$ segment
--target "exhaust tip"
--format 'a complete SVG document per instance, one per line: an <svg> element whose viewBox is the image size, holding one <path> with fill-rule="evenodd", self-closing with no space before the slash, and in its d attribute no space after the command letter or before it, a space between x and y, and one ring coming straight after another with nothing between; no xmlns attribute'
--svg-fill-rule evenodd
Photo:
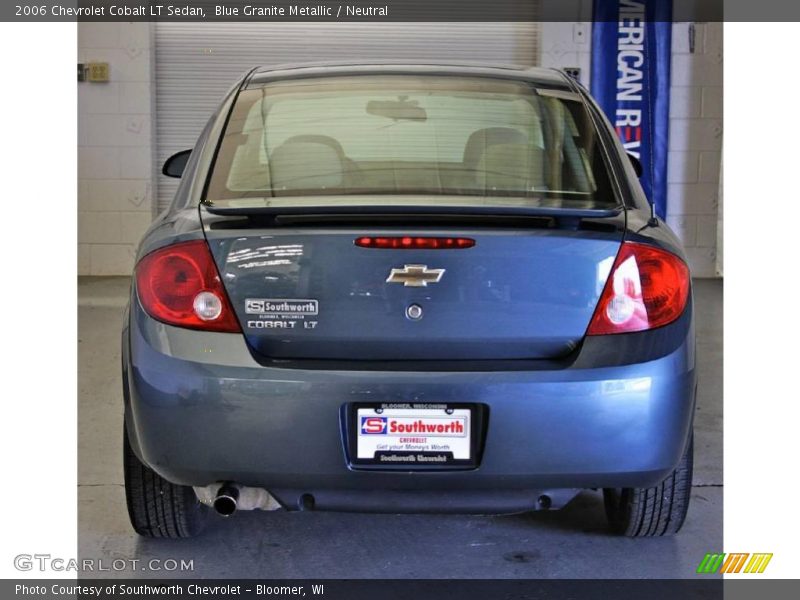
<svg viewBox="0 0 800 600"><path fill-rule="evenodd" d="M213 507L218 514L224 517L228 517L232 515L236 512L239 494L239 490L235 486L229 485L223 485L219 490L213 502Z"/></svg>
<svg viewBox="0 0 800 600"><path fill-rule="evenodd" d="M313 495L308 493L304 493L299 499L298 502L298 506L299 510L304 511L314 510L315 506L315 499Z"/></svg>

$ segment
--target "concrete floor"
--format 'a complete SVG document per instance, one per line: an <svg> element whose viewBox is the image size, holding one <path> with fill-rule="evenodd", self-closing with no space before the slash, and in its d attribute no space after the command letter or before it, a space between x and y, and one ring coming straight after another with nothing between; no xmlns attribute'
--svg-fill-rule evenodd
<svg viewBox="0 0 800 600"><path fill-rule="evenodd" d="M705 552L722 551L722 318L723 286L720 280L699 280L694 287L697 310L699 389L696 423L695 478L688 520L676 537L635 540L610 536L607 532L601 497L597 492L584 492L562 511L497 517L422 515L385 515L303 512L243 512L228 520L216 518L201 537L190 540L165 541L141 539L129 527L125 505L121 459L122 406L119 361L119 332L129 280L125 278L81 278L79 288L79 557L111 561L115 559L193 559L194 572L169 573L173 576L220 578L673 578L691 577ZM164 577L164 572L123 571L99 574L103 576Z"/></svg>

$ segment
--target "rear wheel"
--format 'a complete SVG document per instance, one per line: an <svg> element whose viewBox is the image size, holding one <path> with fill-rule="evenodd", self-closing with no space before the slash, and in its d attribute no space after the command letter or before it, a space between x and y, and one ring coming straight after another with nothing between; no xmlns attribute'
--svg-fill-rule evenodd
<svg viewBox="0 0 800 600"><path fill-rule="evenodd" d="M200 503L192 487L173 484L164 479L140 461L131 448L126 429L124 433L124 477L128 514L133 528L139 535L155 538L187 538L198 534L204 528L209 512L208 507Z"/></svg>
<svg viewBox="0 0 800 600"><path fill-rule="evenodd" d="M684 522L690 501L693 466L693 435L679 464L674 471L656 486L648 488L607 488L603 490L606 513L612 530L616 533L631 537L647 537L671 535L679 531Z"/></svg>

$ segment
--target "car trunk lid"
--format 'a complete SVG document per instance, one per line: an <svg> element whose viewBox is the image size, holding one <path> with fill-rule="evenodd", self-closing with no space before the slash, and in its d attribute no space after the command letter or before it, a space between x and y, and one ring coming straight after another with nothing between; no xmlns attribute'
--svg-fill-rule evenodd
<svg viewBox="0 0 800 600"><path fill-rule="evenodd" d="M540 219L492 223L491 218L481 217L481 227L449 218L447 226L429 225L437 221L426 215L427 226L419 225L406 215L404 227L386 226L386 216L338 220L332 217L258 220L205 214L206 234L214 257L249 346L258 354L272 359L425 360L545 359L564 356L574 349L583 338L621 242L623 214L609 218ZM429 248L385 248L356 246L356 240L363 238L462 238L475 241L471 247Z"/></svg>

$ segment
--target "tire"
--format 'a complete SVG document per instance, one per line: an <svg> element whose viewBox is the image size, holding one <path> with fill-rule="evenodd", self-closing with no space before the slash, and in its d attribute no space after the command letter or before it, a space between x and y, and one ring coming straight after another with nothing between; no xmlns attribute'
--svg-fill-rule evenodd
<svg viewBox="0 0 800 600"><path fill-rule="evenodd" d="M680 462L674 471L656 486L648 488L607 488L603 490L605 508L610 527L615 533L630 537L651 537L672 535L678 532L684 523L690 501L693 469L693 434Z"/></svg>
<svg viewBox="0 0 800 600"><path fill-rule="evenodd" d="M124 478L127 508L132 528L141 536L153 538L190 538L201 532L207 521L209 514L208 507L199 502L192 487L173 484L164 479L138 459L131 448L125 428L124 437Z"/></svg>

